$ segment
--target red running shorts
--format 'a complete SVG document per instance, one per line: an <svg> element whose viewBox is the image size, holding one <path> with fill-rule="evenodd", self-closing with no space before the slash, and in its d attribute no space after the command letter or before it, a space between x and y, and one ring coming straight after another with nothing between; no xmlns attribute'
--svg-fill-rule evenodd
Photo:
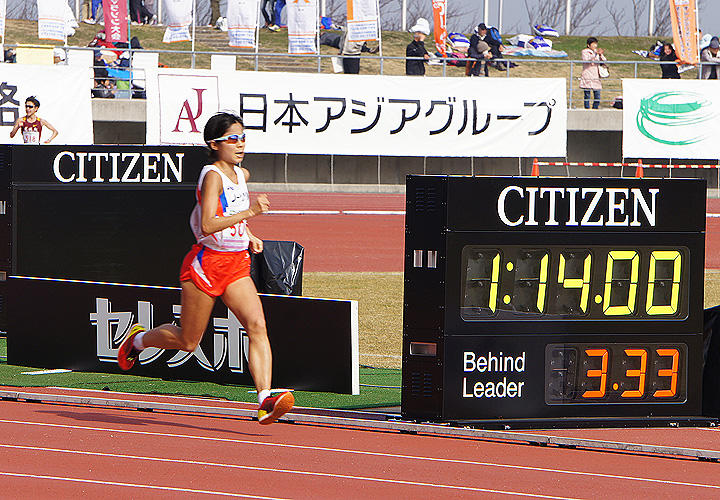
<svg viewBox="0 0 720 500"><path fill-rule="evenodd" d="M180 272L180 281L182 282L190 280L200 289L212 297L217 297L223 295L227 287L232 283L242 278L250 276L250 256L247 250L236 252L222 252L210 249L200 244L195 244L183 260Z"/></svg>

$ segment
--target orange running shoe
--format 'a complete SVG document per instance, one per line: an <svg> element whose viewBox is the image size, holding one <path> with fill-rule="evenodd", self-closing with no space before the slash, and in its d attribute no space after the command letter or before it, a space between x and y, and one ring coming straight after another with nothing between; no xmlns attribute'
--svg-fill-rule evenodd
<svg viewBox="0 0 720 500"><path fill-rule="evenodd" d="M294 397L292 392L287 391L274 396L265 398L258 409L258 420L261 425L268 425L276 421L293 407L294 403Z"/></svg>
<svg viewBox="0 0 720 500"><path fill-rule="evenodd" d="M118 350L118 354L117 358L120 368L125 371L129 370L133 366L141 351L135 348L133 342L136 335L145 331L145 328L139 324L134 324L124 338Z"/></svg>

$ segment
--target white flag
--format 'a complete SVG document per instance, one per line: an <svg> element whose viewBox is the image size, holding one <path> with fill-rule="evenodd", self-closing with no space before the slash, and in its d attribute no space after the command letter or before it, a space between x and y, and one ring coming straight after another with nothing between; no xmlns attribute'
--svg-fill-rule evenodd
<svg viewBox="0 0 720 500"><path fill-rule="evenodd" d="M317 0L292 0L287 4L288 28L288 53L293 54L317 54L318 5Z"/></svg>
<svg viewBox="0 0 720 500"><path fill-rule="evenodd" d="M65 14L66 0L37 0L38 10L38 38L43 39L56 40L66 42L65 31L65 24L66 26Z"/></svg>
<svg viewBox="0 0 720 500"><path fill-rule="evenodd" d="M375 40L379 40L379 17L377 5L377 0L347 0L347 37L349 41L355 42Z"/></svg>
<svg viewBox="0 0 720 500"><path fill-rule="evenodd" d="M167 26L163 39L163 43L171 43L185 41L191 41L192 39L190 32L190 25L192 21L193 0L163 0L164 15Z"/></svg>
<svg viewBox="0 0 720 500"><path fill-rule="evenodd" d="M229 46L245 48L256 48L256 31L259 8L259 0L229 0L227 10L228 33L229 39Z"/></svg>

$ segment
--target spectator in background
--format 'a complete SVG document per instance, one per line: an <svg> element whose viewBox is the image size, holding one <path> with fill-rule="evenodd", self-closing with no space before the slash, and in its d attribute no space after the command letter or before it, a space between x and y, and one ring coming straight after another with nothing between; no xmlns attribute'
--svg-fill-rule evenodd
<svg viewBox="0 0 720 500"><path fill-rule="evenodd" d="M411 58L418 58L416 59L406 59L406 75L425 75L425 63L431 58L424 45L424 40L430 34L429 23L425 18L419 18L414 26L410 30L413 34L413 40L406 48L406 57Z"/></svg>
<svg viewBox="0 0 720 500"><path fill-rule="evenodd" d="M108 66L103 57L101 50L97 49L94 52L94 62L93 69L95 81L95 87L99 87L99 82L104 80L109 79Z"/></svg>
<svg viewBox="0 0 720 500"><path fill-rule="evenodd" d="M9 63L16 63L16 53L15 49L11 49L9 48L4 50L3 59L4 57L4 62Z"/></svg>
<svg viewBox="0 0 720 500"><path fill-rule="evenodd" d="M262 0L261 7L261 12L265 20L265 24L264 28L266 28L271 31L278 31L280 28L276 24L274 6L275 8L275 0Z"/></svg>
<svg viewBox="0 0 720 500"><path fill-rule="evenodd" d="M155 24L157 19L146 7L143 0L130 0L130 13L131 21L135 23L144 24Z"/></svg>
<svg viewBox="0 0 720 500"><path fill-rule="evenodd" d="M348 37L344 36L342 39L342 50L341 52L342 56L343 74L358 74L360 69L360 58L365 42L351 42Z"/></svg>
<svg viewBox="0 0 720 500"><path fill-rule="evenodd" d="M583 68L580 78L580 87L584 92L584 109L590 109L590 97L592 92L593 96L592 109L599 109L600 99L602 86L599 67L602 61L606 60L603 49L598 47L598 39L590 36L587 40L587 47L581 51L582 60L584 61Z"/></svg>
<svg viewBox="0 0 720 500"><path fill-rule="evenodd" d="M654 56L650 53L649 57L653 58L665 63L666 64L661 64L661 79L680 79L680 76L677 64L679 60L671 43L663 43L659 56ZM676 64L668 64L671 62Z"/></svg>
<svg viewBox="0 0 720 500"><path fill-rule="evenodd" d="M94 98L115 98L114 89L115 88L113 84L109 78L96 78L95 81L94 87L91 92L91 96Z"/></svg>
<svg viewBox="0 0 720 500"><path fill-rule="evenodd" d="M490 54L490 60L494 59L498 59L502 57L502 53L505 49L499 40L497 40L491 36L488 28L484 23L480 23L474 30L473 36L471 37L470 42L471 48L474 44L476 46L478 41L483 41L489 46ZM498 63L494 65L499 69L505 69L504 64L502 63ZM488 76L488 72L487 63L485 65L485 76Z"/></svg>
<svg viewBox="0 0 720 500"><path fill-rule="evenodd" d="M274 19L276 27L283 28L288 26L282 24L282 11L286 4L286 0L275 0L274 13Z"/></svg>
<svg viewBox="0 0 720 500"><path fill-rule="evenodd" d="M62 48L57 47L53 49L53 54L54 64L57 65L67 65L66 57L66 53L64 49Z"/></svg>
<svg viewBox="0 0 720 500"><path fill-rule="evenodd" d="M102 4L102 0L91 0L91 13L90 17L82 21L88 24L96 24L97 20L97 12L99 8Z"/></svg>
<svg viewBox="0 0 720 500"><path fill-rule="evenodd" d="M468 76L489 76L489 72L487 62L492 56L489 44L482 40L476 35L472 35L470 42L468 56L471 60L471 64ZM483 75L481 75L481 71L483 71Z"/></svg>
<svg viewBox="0 0 720 500"><path fill-rule="evenodd" d="M702 71L701 73L702 79L719 79L719 75L718 64L720 64L720 58L718 54L720 50L720 40L716 37L712 37L709 46L701 51L700 58L702 65Z"/></svg>

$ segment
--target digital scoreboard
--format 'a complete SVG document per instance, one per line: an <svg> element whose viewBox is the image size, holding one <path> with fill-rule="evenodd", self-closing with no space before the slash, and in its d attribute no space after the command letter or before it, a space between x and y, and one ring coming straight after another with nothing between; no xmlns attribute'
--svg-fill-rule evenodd
<svg viewBox="0 0 720 500"><path fill-rule="evenodd" d="M403 417L434 420L555 419L566 417L642 418L649 417L700 416L702 404L704 259L706 181L693 179L557 178L410 176L407 181L402 407Z"/></svg>

